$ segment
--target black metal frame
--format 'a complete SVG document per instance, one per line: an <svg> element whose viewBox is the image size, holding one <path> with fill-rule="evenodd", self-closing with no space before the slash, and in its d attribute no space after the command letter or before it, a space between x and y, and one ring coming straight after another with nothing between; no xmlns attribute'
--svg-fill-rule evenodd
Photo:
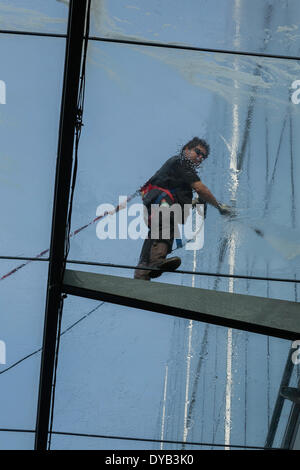
<svg viewBox="0 0 300 470"><path fill-rule="evenodd" d="M62 292L61 288L63 272L65 264L65 247L67 232L67 221L71 179L74 141L80 74L80 69L84 35L84 27L86 19L87 0L70 0L65 60L63 90L61 108L58 149L54 197L48 279L42 356L41 363L40 379L35 442L35 450L45 450L47 446L51 401L51 395L54 367L58 320Z"/></svg>
<svg viewBox="0 0 300 470"><path fill-rule="evenodd" d="M292 450L293 448L297 432L299 428L300 424L300 405L298 404L293 403L291 409L289 418L288 422L283 439L282 438L281 448L283 449L287 449Z"/></svg>
<svg viewBox="0 0 300 470"><path fill-rule="evenodd" d="M295 349L291 348L288 355L285 367L280 385L278 392L277 398L274 407L272 417L269 427L268 432L265 443L265 448L272 448L278 426L280 420L281 414L284 404L285 399L280 393L282 388L289 385L290 379L293 371L294 365L292 359L292 355Z"/></svg>

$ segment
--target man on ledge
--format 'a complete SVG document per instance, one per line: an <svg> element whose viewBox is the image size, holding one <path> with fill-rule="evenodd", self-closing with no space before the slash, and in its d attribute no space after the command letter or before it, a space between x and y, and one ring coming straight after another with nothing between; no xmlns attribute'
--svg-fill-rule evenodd
<svg viewBox="0 0 300 470"><path fill-rule="evenodd" d="M179 204L182 209L183 217L185 213L183 206L187 204L191 205L208 203L218 209L221 214L229 216L233 214L232 208L224 204L219 203L211 192L201 181L196 171L200 164L209 156L209 146L206 141L195 136L193 139L184 145L179 155L176 155L168 159L164 164L150 179L141 189L141 194L143 199L143 203L147 210L148 216L148 224L149 230L148 237L144 242L141 252L139 262L134 274L135 279L149 280L160 276L163 271L175 271L180 265L182 260L178 257L166 258L167 254L171 252L174 239L174 232L175 228L171 210L170 230L170 234L168 238L164 238L160 220L158 231L159 236L154 239L150 237L151 227L151 221L154 220L152 207L162 207L166 206L171 209L173 204ZM198 194L198 198L193 200L193 190ZM181 222L185 223L184 217Z"/></svg>

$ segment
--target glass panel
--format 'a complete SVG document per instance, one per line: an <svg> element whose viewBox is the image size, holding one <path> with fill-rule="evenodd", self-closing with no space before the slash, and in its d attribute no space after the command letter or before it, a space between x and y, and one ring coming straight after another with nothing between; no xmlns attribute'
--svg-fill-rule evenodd
<svg viewBox="0 0 300 470"><path fill-rule="evenodd" d="M145 450L149 451L172 450L182 450L180 445L176 444L163 444L161 447L161 443L149 442L133 440L109 439L79 436L65 436L53 434L51 441L51 450L111 450L115 451L124 450ZM202 445L204 446L186 445L185 448L186 451L207 450L213 449L214 450L225 450L221 447L210 446ZM150 455L146 456L139 456L139 463L144 458L152 464L155 464L157 460L157 454L153 454L150 461ZM120 460L117 461L117 457L122 459L122 456L113 455L115 460L111 460L107 462L111 462L120 463ZM105 459L109 458L114 459L111 453L101 458ZM187 461L192 463L192 457L186 457ZM195 463L195 455L193 460ZM174 457L174 464L176 460Z"/></svg>
<svg viewBox="0 0 300 470"><path fill-rule="evenodd" d="M1 76L2 90L1 118L0 124L1 132L1 157L0 161L1 179L0 191L1 209L1 231L0 235L1 255L22 256L33 257L49 247L57 147L61 95L64 64L65 39L25 37L2 34L0 49L2 59Z"/></svg>
<svg viewBox="0 0 300 470"><path fill-rule="evenodd" d="M159 449L159 445L149 442L143 442L131 440L109 439L105 439L89 437L75 436L65 436L57 435L53 434L51 441L51 450L109 450L113 449L114 451L125 450L148 450ZM112 455L107 455L107 457L112 457Z"/></svg>
<svg viewBox="0 0 300 470"><path fill-rule="evenodd" d="M0 308L1 312L0 329L0 334L2 358L0 365L1 399L0 406L0 428L35 430L40 368L40 350L42 343L48 266L48 262L43 262L32 262L6 278L0 281ZM19 265L19 261L9 262L0 260L1 277ZM18 434L14 434L16 445L18 441Z"/></svg>
<svg viewBox="0 0 300 470"><path fill-rule="evenodd" d="M184 448L191 442L217 445L263 446L266 438L270 417L278 391L289 348L290 342L258 335L120 306L69 296L65 299L62 330L64 334L61 344L58 368L53 430L57 432L69 432L119 437L173 440L184 443L174 448ZM72 435L67 442L72 442Z"/></svg>
<svg viewBox="0 0 300 470"><path fill-rule="evenodd" d="M86 131L80 147L79 168L72 221L74 230L85 225L106 210L101 204L118 204L120 195L130 195L143 185L168 158L178 153L184 144L196 135L206 138L211 147L211 155L201 166L199 173L204 184L208 186L218 200L236 207L238 216L232 220L222 216L214 207L209 206L204 230L204 247L196 251L183 248L174 252L182 258L181 269L292 279L299 276L299 210L300 190L296 183L300 175L300 164L296 157L300 143L297 133L300 117L300 107L292 99L292 84L300 74L299 64L294 61L230 56L225 54L210 54L90 42L84 122ZM111 239L99 240L99 232L106 230L99 222L90 225L72 238L70 259L128 265L136 265L143 240L131 237L130 225L137 217L128 211L127 239L122 239L118 232L123 210L116 217L116 233L110 221ZM262 282L261 292L270 289L270 296L295 300L300 290L292 284L279 289L277 284L267 286ZM158 281L182 283L181 275L163 275ZM234 291L238 282L227 282L226 290ZM142 199L136 198L130 204L130 211ZM132 276L132 272L123 271L125 276Z"/></svg>
<svg viewBox="0 0 300 470"><path fill-rule="evenodd" d="M35 433L11 432L0 432L0 450L34 450Z"/></svg>
<svg viewBox="0 0 300 470"><path fill-rule="evenodd" d="M44 0L10 0L5 2L1 1L0 6L0 29L3 30L28 31L48 33L66 34L67 30L68 14L68 0L53 0L45 2Z"/></svg>
<svg viewBox="0 0 300 470"><path fill-rule="evenodd" d="M284 2L280 0L209 0L191 0L187 2L182 0L154 0L150 2L146 0L136 0L125 2L121 0L117 0L106 2L102 0L93 0L91 16L92 20L91 36L133 40L144 40L163 43L171 43L208 48L290 55L298 55L300 7L298 0L291 0Z"/></svg>

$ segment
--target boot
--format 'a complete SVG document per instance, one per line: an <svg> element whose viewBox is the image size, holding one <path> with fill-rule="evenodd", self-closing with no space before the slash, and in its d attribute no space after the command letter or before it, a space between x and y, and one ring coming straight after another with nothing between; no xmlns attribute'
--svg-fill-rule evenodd
<svg viewBox="0 0 300 470"><path fill-rule="evenodd" d="M181 263L181 258L177 257L166 259L168 252L169 247L167 243L160 241L153 241L151 248L149 266L161 269L160 271L154 270L149 271L149 278L155 278L160 277L163 271L172 271L178 268Z"/></svg>
<svg viewBox="0 0 300 470"><path fill-rule="evenodd" d="M165 271L175 271L181 264L181 259L178 257L173 257L164 260L158 265L154 267L161 269L160 270L160 271L155 270L151 270L149 274L150 278L156 278L160 276Z"/></svg>
<svg viewBox="0 0 300 470"><path fill-rule="evenodd" d="M181 259L177 257L166 259L169 249L169 244L158 240L151 241L153 240L146 239L143 246L139 262L137 268L143 267L144 268L150 268L150 269L136 269L134 275L134 279L149 280L152 278L156 278L161 276L164 271L172 271L178 268L181 263ZM151 271L151 267L159 268L161 270L152 270Z"/></svg>

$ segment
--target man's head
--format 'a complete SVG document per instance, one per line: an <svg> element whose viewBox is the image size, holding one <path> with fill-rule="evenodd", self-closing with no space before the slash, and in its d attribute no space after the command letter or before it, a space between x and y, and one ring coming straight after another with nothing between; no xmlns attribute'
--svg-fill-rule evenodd
<svg viewBox="0 0 300 470"><path fill-rule="evenodd" d="M208 157L210 148L206 141L197 137L194 137L193 139L183 146L182 151L182 155L192 161L193 164L197 166L201 164L203 160L204 160Z"/></svg>

